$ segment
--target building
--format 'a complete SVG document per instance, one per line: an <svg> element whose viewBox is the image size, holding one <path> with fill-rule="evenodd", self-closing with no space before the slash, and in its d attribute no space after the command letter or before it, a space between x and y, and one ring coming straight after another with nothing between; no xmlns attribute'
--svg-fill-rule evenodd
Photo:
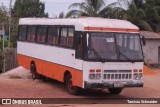
<svg viewBox="0 0 160 107"><path fill-rule="evenodd" d="M147 45L143 46L143 50L145 58L145 63L149 65L155 65L157 66L158 65L159 67L160 63L160 33L151 32L147 31L142 31L141 30L140 35L145 37L146 43L146 44Z"/></svg>

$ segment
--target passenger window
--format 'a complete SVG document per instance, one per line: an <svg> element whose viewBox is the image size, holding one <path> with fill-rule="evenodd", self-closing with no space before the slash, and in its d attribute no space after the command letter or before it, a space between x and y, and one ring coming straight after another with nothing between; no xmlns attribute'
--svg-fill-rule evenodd
<svg viewBox="0 0 160 107"><path fill-rule="evenodd" d="M47 39L48 43L48 44L53 45L57 45L58 44L59 34L59 28L57 27L49 27L48 30L48 41Z"/></svg>
<svg viewBox="0 0 160 107"><path fill-rule="evenodd" d="M66 46L67 42L67 28L62 28L61 31L61 38L60 45L62 46Z"/></svg>
<svg viewBox="0 0 160 107"><path fill-rule="evenodd" d="M74 33L74 29L72 28L62 28L61 31L61 37L60 46L62 46L72 48L73 46L73 41Z"/></svg>
<svg viewBox="0 0 160 107"><path fill-rule="evenodd" d="M27 27L28 26L22 25L19 27L19 40L24 41L26 40Z"/></svg>
<svg viewBox="0 0 160 107"><path fill-rule="evenodd" d="M29 26L28 28L27 37L27 41L31 42L35 42L35 38L36 30L36 26Z"/></svg>
<svg viewBox="0 0 160 107"><path fill-rule="evenodd" d="M38 26L37 31L37 33L36 42L41 43L45 43L47 31L47 27L45 26Z"/></svg>
<svg viewBox="0 0 160 107"><path fill-rule="evenodd" d="M73 47L73 41L74 37L73 39L74 35L74 29L73 28L69 28L68 31L67 44L66 43L67 47Z"/></svg>

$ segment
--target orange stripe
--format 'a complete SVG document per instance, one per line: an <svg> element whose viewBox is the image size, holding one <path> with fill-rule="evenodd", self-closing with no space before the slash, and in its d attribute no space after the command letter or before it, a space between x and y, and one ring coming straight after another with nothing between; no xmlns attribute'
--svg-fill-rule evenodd
<svg viewBox="0 0 160 107"><path fill-rule="evenodd" d="M97 31L108 31L113 32L111 31L116 32L139 32L139 30L137 29L129 29L115 28L107 28L93 27L85 27L84 30Z"/></svg>
<svg viewBox="0 0 160 107"><path fill-rule="evenodd" d="M61 65L45 61L38 59L33 58L19 54L17 54L18 62L20 66L22 66L27 69L30 70L30 65L31 61L34 61L36 65L36 68L38 73L51 78L57 80L61 82L64 82L64 74L66 70L70 71L71 75L72 75L73 85L77 86L82 87L83 77L82 71L76 69Z"/></svg>

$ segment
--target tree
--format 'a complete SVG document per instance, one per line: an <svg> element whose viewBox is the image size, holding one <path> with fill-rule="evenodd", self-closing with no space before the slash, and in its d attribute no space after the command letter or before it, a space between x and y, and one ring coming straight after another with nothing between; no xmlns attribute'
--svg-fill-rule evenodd
<svg viewBox="0 0 160 107"><path fill-rule="evenodd" d="M39 1L41 0L16 0L14 6L12 10L12 19L11 34L11 41L13 44L15 48L16 46L16 42L18 38L18 24L19 18L30 17L48 17L48 13L45 13L45 4L41 2Z"/></svg>
<svg viewBox="0 0 160 107"><path fill-rule="evenodd" d="M65 16L64 12L60 12L58 18L62 18L60 19L65 18Z"/></svg>
<svg viewBox="0 0 160 107"><path fill-rule="evenodd" d="M160 1L158 0L145 0L144 7L143 8L146 13L147 18L146 19L147 21L155 32L160 32Z"/></svg>
<svg viewBox="0 0 160 107"><path fill-rule="evenodd" d="M130 0L132 1L128 0L118 0L123 3L128 7L127 10L125 10L119 11L119 15L120 13L122 17L121 19L129 20L130 21L134 24L138 26L140 29L141 30L147 30L151 31L160 32L160 1L158 0Z"/></svg>
<svg viewBox="0 0 160 107"><path fill-rule="evenodd" d="M8 15L7 8L2 4L0 7L0 30L2 30L2 23L4 23L5 31L5 33L8 33L8 22L9 16Z"/></svg>
<svg viewBox="0 0 160 107"><path fill-rule="evenodd" d="M0 74L2 72L3 68L3 41L0 37ZM9 47L7 46L12 47L12 44L10 43L6 40L4 42L4 47Z"/></svg>
<svg viewBox="0 0 160 107"><path fill-rule="evenodd" d="M115 2L110 4L106 6L105 7L105 3L104 0L85 0L84 2L78 3L73 3L73 4L69 6L69 9L73 8L72 9L74 10L70 10L67 14L67 17L76 17L83 16L98 17L113 17L113 13L115 12L116 8L121 6L122 5L118 2Z"/></svg>
<svg viewBox="0 0 160 107"><path fill-rule="evenodd" d="M127 3L128 9L126 10L120 11L121 15L122 13L122 19L127 20L128 20L139 27L141 30L146 30L153 31L152 27L150 25L147 21L147 17L146 13L144 9L144 5L145 1L143 0L134 0L130 1L126 0L118 0L126 3Z"/></svg>
<svg viewBox="0 0 160 107"><path fill-rule="evenodd" d="M16 0L13 10L13 12L15 16L20 18L27 17L48 17L48 13L45 13L45 4L43 3L38 0Z"/></svg>

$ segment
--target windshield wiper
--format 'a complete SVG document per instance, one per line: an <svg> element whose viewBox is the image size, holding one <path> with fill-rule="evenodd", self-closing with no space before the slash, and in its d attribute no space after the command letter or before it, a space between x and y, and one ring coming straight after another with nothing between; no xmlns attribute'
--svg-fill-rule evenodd
<svg viewBox="0 0 160 107"><path fill-rule="evenodd" d="M105 61L103 59L97 52L94 48L91 48L91 49L99 59L100 61L104 63Z"/></svg>
<svg viewBox="0 0 160 107"><path fill-rule="evenodd" d="M94 48L92 40L91 39L92 48L91 49L99 59L103 64L105 61L103 59Z"/></svg>
<svg viewBox="0 0 160 107"><path fill-rule="evenodd" d="M125 55L119 51L119 54L126 58L128 61L134 63L134 61L129 58Z"/></svg>

